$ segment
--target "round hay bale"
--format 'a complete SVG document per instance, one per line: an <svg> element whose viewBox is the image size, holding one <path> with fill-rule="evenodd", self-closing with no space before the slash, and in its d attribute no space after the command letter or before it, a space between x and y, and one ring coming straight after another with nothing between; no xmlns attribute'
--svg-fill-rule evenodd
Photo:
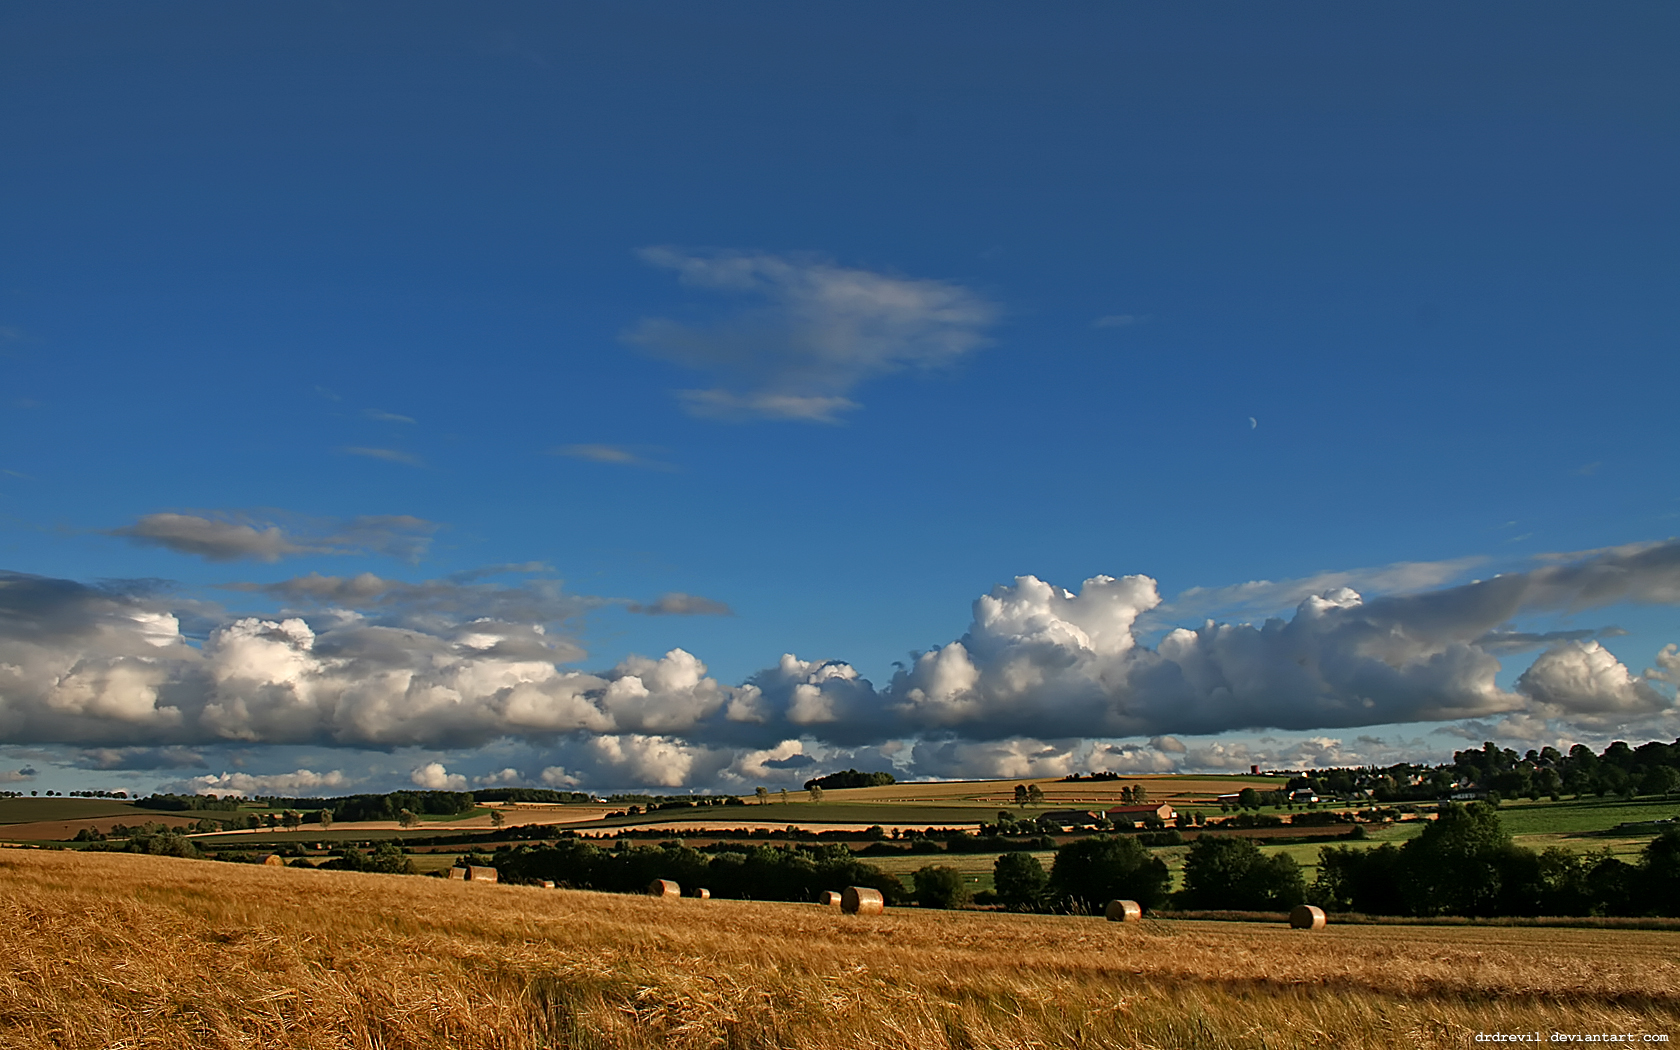
<svg viewBox="0 0 1680 1050"><path fill-rule="evenodd" d="M468 872L466 867L457 866L451 867L448 871L448 878L454 880L466 880Z"/></svg>
<svg viewBox="0 0 1680 1050"><path fill-rule="evenodd" d="M695 898L702 900L709 900L711 897L710 889L706 888L700 888L695 891Z"/></svg>
<svg viewBox="0 0 1680 1050"><path fill-rule="evenodd" d="M664 898L677 898L681 896L680 885L674 881L663 879L656 879L648 886L647 895Z"/></svg>
<svg viewBox="0 0 1680 1050"><path fill-rule="evenodd" d="M842 903L842 894L835 891L823 891L816 896L816 903L825 907L839 907Z"/></svg>
<svg viewBox="0 0 1680 1050"><path fill-rule="evenodd" d="M469 865L467 869L467 880L480 882L495 883L499 882L499 873L497 868L490 866Z"/></svg>
<svg viewBox="0 0 1680 1050"><path fill-rule="evenodd" d="M543 889L555 889L555 883L551 880L542 880L541 885Z"/></svg>
<svg viewBox="0 0 1680 1050"><path fill-rule="evenodd" d="M283 858L276 854L270 854L265 857L263 863L266 866L284 866L285 862Z"/></svg>
<svg viewBox="0 0 1680 1050"><path fill-rule="evenodd" d="M872 888L852 886L845 889L842 894L841 908L846 914L869 915L881 914L885 907L883 895L880 891Z"/></svg>
<svg viewBox="0 0 1680 1050"><path fill-rule="evenodd" d="M1137 922L1142 920L1142 908L1138 902L1130 900L1115 899L1108 902L1105 908L1105 916L1109 922Z"/></svg>
<svg viewBox="0 0 1680 1050"><path fill-rule="evenodd" d="M1291 928L1315 930L1325 928L1327 921L1326 914L1320 907L1302 904L1295 907L1290 914L1289 921Z"/></svg>

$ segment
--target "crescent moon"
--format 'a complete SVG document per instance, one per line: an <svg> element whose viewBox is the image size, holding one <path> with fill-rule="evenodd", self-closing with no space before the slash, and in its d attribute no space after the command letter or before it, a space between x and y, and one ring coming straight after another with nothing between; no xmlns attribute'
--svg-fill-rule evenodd
<svg viewBox="0 0 1680 1050"><path fill-rule="evenodd" d="M1249 417L1249 421L1251 425L1251 429L1257 429L1257 421L1255 417Z"/></svg>

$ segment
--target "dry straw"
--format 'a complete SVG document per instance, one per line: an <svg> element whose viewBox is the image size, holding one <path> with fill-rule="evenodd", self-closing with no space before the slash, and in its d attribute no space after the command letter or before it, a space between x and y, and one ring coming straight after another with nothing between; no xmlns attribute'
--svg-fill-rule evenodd
<svg viewBox="0 0 1680 1050"><path fill-rule="evenodd" d="M704 900L709 900L711 897L711 891L707 888L700 888L695 891L694 895L697 899Z"/></svg>
<svg viewBox="0 0 1680 1050"><path fill-rule="evenodd" d="M839 907L842 903L842 894L832 890L819 893L816 898L816 903L825 907Z"/></svg>
<svg viewBox="0 0 1680 1050"><path fill-rule="evenodd" d="M499 881L498 869L491 866L483 866L469 865L467 869L467 880L472 881L495 883Z"/></svg>
<svg viewBox="0 0 1680 1050"><path fill-rule="evenodd" d="M842 892L842 911L848 914L867 915L881 914L884 910L885 905L882 893L874 888L852 886Z"/></svg>
<svg viewBox="0 0 1680 1050"><path fill-rule="evenodd" d="M714 1050L724 1046L822 1050L878 1050L889 1047L1155 1047L1164 1050L1306 1046L1356 1050L1468 1046L1477 1031L1680 1032L1680 930L1339 925L1335 935L1303 938L1282 922L1142 922L1116 935L1080 916L907 909L866 921L788 905L717 900L704 907L654 906L620 895L581 891L544 894L454 891L439 879L338 871L285 871L143 855L0 849L0 1050L280 1046L311 1050L514 1050L588 1046L596 1050Z"/></svg>
<svg viewBox="0 0 1680 1050"><path fill-rule="evenodd" d="M454 880L466 880L468 872L466 867L451 867L448 871L448 878Z"/></svg>
<svg viewBox="0 0 1680 1050"><path fill-rule="evenodd" d="M1291 928L1316 930L1325 928L1327 920L1326 914L1320 907L1303 904L1295 907L1290 914L1289 921Z"/></svg>
<svg viewBox="0 0 1680 1050"><path fill-rule="evenodd" d="M271 854L264 858L263 864L267 866L284 866L284 860L279 855Z"/></svg>
<svg viewBox="0 0 1680 1050"><path fill-rule="evenodd" d="M1108 902L1105 909L1105 916L1109 922L1139 922L1142 917L1142 908L1138 902L1130 900L1115 899Z"/></svg>
<svg viewBox="0 0 1680 1050"><path fill-rule="evenodd" d="M648 886L647 895L664 898L679 898L681 893L679 884L674 881L665 879L656 879Z"/></svg>

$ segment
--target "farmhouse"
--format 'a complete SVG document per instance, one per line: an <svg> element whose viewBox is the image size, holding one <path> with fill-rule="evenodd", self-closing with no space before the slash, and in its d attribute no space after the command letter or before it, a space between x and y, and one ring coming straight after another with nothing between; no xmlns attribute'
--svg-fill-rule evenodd
<svg viewBox="0 0 1680 1050"><path fill-rule="evenodd" d="M1096 825L1104 818L1100 812L1085 810L1050 810L1039 814L1037 819L1041 821L1047 821L1062 827L1087 827Z"/></svg>
<svg viewBox="0 0 1680 1050"><path fill-rule="evenodd" d="M1169 823L1175 819L1176 811L1166 803L1153 804L1123 805L1108 810L1106 815L1114 823L1147 821L1154 819Z"/></svg>

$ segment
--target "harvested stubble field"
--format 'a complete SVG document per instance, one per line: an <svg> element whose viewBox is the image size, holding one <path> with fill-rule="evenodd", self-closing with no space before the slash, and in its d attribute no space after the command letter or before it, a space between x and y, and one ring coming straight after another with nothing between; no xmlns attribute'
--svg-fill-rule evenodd
<svg viewBox="0 0 1680 1050"><path fill-rule="evenodd" d="M1292 1047L1470 1046L1477 1031L1680 1033L1680 935L1663 931L1343 927L1307 934L1268 924L1161 922L1124 926L1094 919L902 910L863 920L808 905L653 899L391 876L270 868L136 856L0 850L0 1047L485 1047Z"/></svg>

